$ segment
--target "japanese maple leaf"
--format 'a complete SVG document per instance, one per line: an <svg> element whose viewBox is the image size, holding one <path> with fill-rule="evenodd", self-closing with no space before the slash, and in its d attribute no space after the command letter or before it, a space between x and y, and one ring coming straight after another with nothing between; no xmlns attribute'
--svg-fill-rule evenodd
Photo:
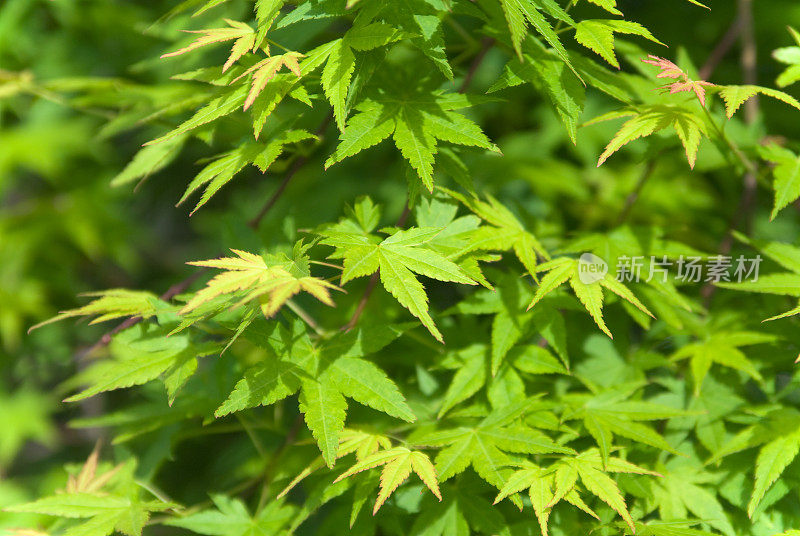
<svg viewBox="0 0 800 536"><path fill-rule="evenodd" d="M642 62L658 67L662 70L657 76L657 78L674 78L687 77L686 73L678 66L669 60L649 54L647 59L642 59Z"/></svg>
<svg viewBox="0 0 800 536"><path fill-rule="evenodd" d="M252 105L256 98L264 89L269 81L273 79L280 69L284 66L299 78L303 76L297 59L304 55L297 52L287 52L280 55L274 55L260 61L248 69L233 81L234 82L247 75L252 73L252 83L251 88L244 103L243 109L246 110Z"/></svg>
<svg viewBox="0 0 800 536"><path fill-rule="evenodd" d="M705 101L706 93L705 86L715 86L715 84L704 81L697 81L688 79L686 80L673 83L663 87L665 89L669 89L670 94L693 91L696 95L700 103L705 107L706 99Z"/></svg>
<svg viewBox="0 0 800 536"><path fill-rule="evenodd" d="M635 523L627 507L623 494L609 473L621 473L660 476L656 473L640 467L619 458L611 457L604 464L598 450L592 448L571 458L566 458L547 468L542 468L529 463L511 475L495 499L495 503L507 498L514 499L517 493L528 490L533 508L543 535L548 536L548 520L553 507L563 499L595 518L601 519L583 500L582 496L592 495L600 499L618 513L635 534ZM577 486L579 481L583 487Z"/></svg>
<svg viewBox="0 0 800 536"><path fill-rule="evenodd" d="M339 288L323 279L310 276L305 270L296 269L296 264L287 258L270 258L268 263L262 256L243 251L231 249L236 256L203 261L190 262L191 265L224 270L208 282L207 286L196 294L181 310L182 314L189 312L220 295L230 295L242 292L246 293L237 305L259 298L263 312L266 317L271 317L293 296L302 291L309 293L325 304L333 306L329 290Z"/></svg>
<svg viewBox="0 0 800 536"><path fill-rule="evenodd" d="M252 28L246 24L228 19L224 21L231 27L227 28L216 28L192 31L185 31L188 33L202 34L197 39L185 47L170 53L163 54L161 58L171 57L181 55L185 53L211 44L234 40L230 55L224 65L222 72L225 72L230 67L249 50L254 48L256 35Z"/></svg>
<svg viewBox="0 0 800 536"><path fill-rule="evenodd" d="M95 493L100 492L103 487L120 469L123 465L119 465L99 475L97 473L100 445L99 441L77 475L69 475L67 485L65 489L65 493Z"/></svg>
<svg viewBox="0 0 800 536"><path fill-rule="evenodd" d="M652 55L649 55L647 59L642 59L643 62L657 67L662 70L657 74L657 78L664 78L683 79L661 87L658 89L668 89L671 94L683 92L694 92L699 102L704 106L706 102L706 92L705 87L710 86L715 86L715 84L701 80L692 80L685 71L669 60Z"/></svg>
<svg viewBox="0 0 800 536"><path fill-rule="evenodd" d="M440 501L442 500L435 469L428 456L422 452L410 450L404 447L397 447L390 449L376 452L360 461L338 477L334 482L338 482L359 472L383 465L380 481L380 490L373 509L374 515L388 498L409 476L412 471L417 474L423 482Z"/></svg>

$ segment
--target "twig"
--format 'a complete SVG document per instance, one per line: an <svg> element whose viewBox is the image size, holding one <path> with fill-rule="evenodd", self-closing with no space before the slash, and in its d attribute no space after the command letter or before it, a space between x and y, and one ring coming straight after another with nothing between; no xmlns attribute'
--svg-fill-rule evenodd
<svg viewBox="0 0 800 536"><path fill-rule="evenodd" d="M485 37L482 41L482 45L480 50L473 61L458 91L460 93L464 93L471 84L474 77L477 71L489 50L493 45L495 41L492 37Z"/></svg>
<svg viewBox="0 0 800 536"><path fill-rule="evenodd" d="M315 319L293 300L290 299L286 301L286 306L292 311L310 327L314 330L315 333L321 337L324 337L327 333L319 324Z"/></svg>
<svg viewBox="0 0 800 536"><path fill-rule="evenodd" d="M257 229L261 221L276 203L298 171L305 165L309 158L308 156L304 155L297 158L293 163L287 172L283 180L275 192L255 216L247 223L251 228ZM333 118L332 111L325 118L313 134L321 138Z"/></svg>
<svg viewBox="0 0 800 536"><path fill-rule="evenodd" d="M615 223L617 227L621 225L626 221L630 214L634 205L638 199L646 183L652 175L655 169L658 155L656 155L648 161L637 182L634 188L626 198L624 206L619 215Z"/></svg>
<svg viewBox="0 0 800 536"><path fill-rule="evenodd" d="M716 68L728 53L739 38L743 28L741 14L737 14L735 19L722 38L713 50L706 62L699 71L700 78L707 81L712 75Z"/></svg>
<svg viewBox="0 0 800 536"><path fill-rule="evenodd" d="M742 39L741 64L743 71L744 84L753 85L757 84L757 46L755 38L752 0L739 0L739 10L742 21ZM747 124L751 124L756 121L759 111L759 106L758 97L754 96L745 103L745 120Z"/></svg>
<svg viewBox="0 0 800 536"><path fill-rule="evenodd" d="M270 485L274 477L275 470L280 459L284 453L294 442L298 434L303 423L303 414L298 414L286 436L284 442L275 452L271 457L264 471L265 475L260 497L256 511L256 513L260 513L266 503L267 496Z"/></svg>
<svg viewBox="0 0 800 536"><path fill-rule="evenodd" d="M79 354L80 359L85 356L100 348L109 345L114 335L137 324L144 319L140 316L135 316L128 318L106 333L101 338L85 351ZM173 285L165 292L158 297L162 300L167 301L183 292L205 273L208 270L204 268L197 271L185 279Z"/></svg>

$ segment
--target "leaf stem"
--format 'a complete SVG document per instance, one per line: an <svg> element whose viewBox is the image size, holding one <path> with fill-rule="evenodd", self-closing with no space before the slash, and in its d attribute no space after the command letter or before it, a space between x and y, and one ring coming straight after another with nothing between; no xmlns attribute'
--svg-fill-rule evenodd
<svg viewBox="0 0 800 536"><path fill-rule="evenodd" d="M286 306L295 313L299 317L321 337L326 337L329 333L323 329L315 319L293 300L290 299L286 301Z"/></svg>
<svg viewBox="0 0 800 536"><path fill-rule="evenodd" d="M285 190L288 185L302 167L309 161L309 155L300 155L293 163L285 175L283 180L274 193L262 207L259 211L248 223L251 228L257 229L262 220L277 202ZM329 112L314 133L321 140L333 117L333 113Z"/></svg>

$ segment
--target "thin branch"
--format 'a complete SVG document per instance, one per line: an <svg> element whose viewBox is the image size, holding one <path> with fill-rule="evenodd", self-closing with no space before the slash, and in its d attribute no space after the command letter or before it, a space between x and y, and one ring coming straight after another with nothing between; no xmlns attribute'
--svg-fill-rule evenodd
<svg viewBox="0 0 800 536"><path fill-rule="evenodd" d="M478 69L482 63L486 55L495 42L493 38L489 37L485 37L482 41L481 49L475 57L458 91L460 93L465 93L471 84Z"/></svg>
<svg viewBox="0 0 800 536"><path fill-rule="evenodd" d="M85 351L79 354L80 358L91 353L100 348L109 345L114 335L137 324L144 319L140 316L135 316L128 318L106 333L101 338ZM173 285L165 292L158 297L162 300L168 301L183 292L205 273L208 270L204 268L197 271L185 279Z"/></svg>
<svg viewBox="0 0 800 536"><path fill-rule="evenodd" d="M256 513L260 513L266 504L269 489L274 477L280 459L285 452L294 442L298 434L303 423L303 414L298 414L286 436L283 443L274 453L271 457L264 471L265 475L264 481L258 503Z"/></svg>
<svg viewBox="0 0 800 536"><path fill-rule="evenodd" d="M741 64L743 71L743 77L745 85L753 85L757 84L757 46L755 36L753 13L753 0L739 0L739 6L740 16L742 20L742 39ZM745 103L745 120L747 124L752 124L757 120L759 109L758 97L754 96Z"/></svg>
<svg viewBox="0 0 800 536"><path fill-rule="evenodd" d="M648 161L639 178L634 188L627 197L624 205L615 223L617 227L621 225L627 220L645 185L655 170L658 155L657 155L649 160Z"/></svg>
<svg viewBox="0 0 800 536"><path fill-rule="evenodd" d="M303 155L295 160L287 172L283 180L275 192L255 216L247 223L251 228L257 229L262 220L277 202L289 184L296 174L309 160L309 156ZM313 134L321 138L333 118L333 114L331 111L325 118Z"/></svg>
<svg viewBox="0 0 800 536"><path fill-rule="evenodd" d="M741 14L737 14L733 22L711 53L706 62L699 71L699 77L703 80L709 80L719 64L730 51L739 38L743 27Z"/></svg>
<svg viewBox="0 0 800 536"><path fill-rule="evenodd" d="M301 319L321 337L324 337L327 333L319 324L315 319L293 300L290 299L286 301L287 307L296 314Z"/></svg>

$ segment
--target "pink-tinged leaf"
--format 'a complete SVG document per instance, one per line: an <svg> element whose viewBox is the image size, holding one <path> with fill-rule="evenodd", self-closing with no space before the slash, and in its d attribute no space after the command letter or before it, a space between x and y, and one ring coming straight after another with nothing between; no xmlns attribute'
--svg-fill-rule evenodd
<svg viewBox="0 0 800 536"><path fill-rule="evenodd" d="M671 61L654 55L648 55L648 59L643 59L640 61L658 67L662 71L656 76L659 78L673 78L688 77L688 75L679 67Z"/></svg>

